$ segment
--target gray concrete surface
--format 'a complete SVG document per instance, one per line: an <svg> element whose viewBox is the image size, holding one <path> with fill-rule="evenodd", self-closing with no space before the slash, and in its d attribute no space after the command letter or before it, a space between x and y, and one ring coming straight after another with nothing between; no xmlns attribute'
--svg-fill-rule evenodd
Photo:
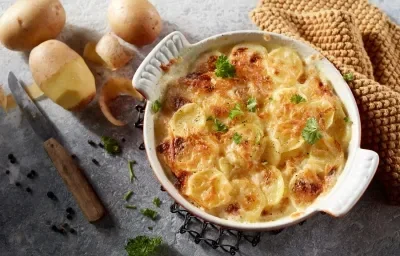
<svg viewBox="0 0 400 256"><path fill-rule="evenodd" d="M95 101L81 113L70 113L44 98L39 103L59 131L66 147L77 156L81 165L98 191L109 212L109 218L101 224L93 225L86 222L82 214L78 210L75 219L67 222L77 230L78 234L65 236L51 232L48 223L66 223L65 210L69 205L77 210L77 206L61 180L41 145L41 141L34 135L26 120L22 119L18 108L7 115L0 110L0 256L51 255L99 255L114 256L125 255L124 248L127 238L143 234L152 236L161 235L166 245L160 255L182 256L193 255L228 255L204 245L196 245L188 235L177 232L183 220L168 211L172 201L166 193L160 191L158 182L154 178L144 152L137 149L142 140L141 130L135 129L132 121L125 127L114 127L104 118ZM242 245L240 255L253 256L276 255L400 255L400 207L386 205L380 184L373 183L359 202L347 216L337 219L324 215L314 216L303 225L289 228L275 236L264 235L258 247L254 248L247 244ZM256 0L192 0L153 0L164 21L164 27L161 37L175 30L180 30L193 42L220 32L243 29L257 29L248 19L247 14L256 4ZM62 0L67 13L67 25L59 38L81 53L85 42L91 39L97 39L107 30L106 13L108 1L94 0ZM27 56L0 47L0 84L6 85L8 71L12 70L27 84L32 80L27 64ZM98 141L101 135L109 135L118 139L125 138L122 156L110 157L100 149L94 149L86 143L88 139ZM159 211L161 218L154 222L144 217L136 210L128 210L124 208L123 194L129 190L134 190L131 202L141 208L148 207L154 208L152 201L155 196L160 197L163 202ZM375 4L388 13L390 17L400 23L400 1L374 0ZM143 58L155 44L142 48L130 66L118 71L119 75L130 77ZM128 180L127 160L137 160L135 167L137 178L133 185ZM97 84L102 84L112 73L94 67ZM125 106L128 119L133 121L135 113L131 103ZM18 165L10 165L7 159L7 153L13 153L18 160ZM46 197L47 191L53 191L60 200L55 203ZM0 0L0 14L14 1ZM36 170L39 176L32 181L25 175L32 169ZM28 185L33 191L32 195L14 185L18 180L25 189ZM92 164L91 158L96 158L100 163L99 167ZM5 174L6 169L11 171L10 175ZM154 227L153 231L148 230L149 225Z"/></svg>

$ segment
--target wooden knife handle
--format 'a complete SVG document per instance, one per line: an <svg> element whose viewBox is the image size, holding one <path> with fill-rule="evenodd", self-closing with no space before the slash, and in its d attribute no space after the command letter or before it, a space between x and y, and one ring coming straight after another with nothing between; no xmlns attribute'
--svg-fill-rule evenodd
<svg viewBox="0 0 400 256"><path fill-rule="evenodd" d="M55 138L51 138L44 142L44 147L63 180L75 198L78 204L88 221L93 222L98 220L103 217L105 213L105 209L99 198L87 179L82 170L77 165L68 152Z"/></svg>

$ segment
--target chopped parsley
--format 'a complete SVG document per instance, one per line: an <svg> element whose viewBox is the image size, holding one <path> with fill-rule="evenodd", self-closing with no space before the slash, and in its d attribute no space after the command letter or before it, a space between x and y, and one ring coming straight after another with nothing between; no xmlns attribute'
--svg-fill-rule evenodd
<svg viewBox="0 0 400 256"><path fill-rule="evenodd" d="M235 104L235 107L230 111L229 116L230 119L234 119L237 116L242 115L244 114L242 110L241 109L239 104Z"/></svg>
<svg viewBox="0 0 400 256"><path fill-rule="evenodd" d="M257 103L256 99L252 97L248 99L247 104L247 108L249 112L254 112L256 111Z"/></svg>
<svg viewBox="0 0 400 256"><path fill-rule="evenodd" d="M126 192L124 196L124 200L127 201L130 199L133 194L133 192L131 191L127 191L129 192Z"/></svg>
<svg viewBox="0 0 400 256"><path fill-rule="evenodd" d="M290 101L293 103L298 104L302 102L306 102L306 99L302 97L302 96L298 94L294 94L291 98Z"/></svg>
<svg viewBox="0 0 400 256"><path fill-rule="evenodd" d="M343 74L343 79L347 82L353 81L354 79L354 74L352 72L348 72L348 73Z"/></svg>
<svg viewBox="0 0 400 256"><path fill-rule="evenodd" d="M161 200L157 197L156 196L153 200L153 204L158 207L160 207L161 203Z"/></svg>
<svg viewBox="0 0 400 256"><path fill-rule="evenodd" d="M230 78L235 76L236 72L235 66L232 65L229 61L227 56L225 55L220 55L217 60L216 63L215 75L218 77L226 78Z"/></svg>
<svg viewBox="0 0 400 256"><path fill-rule="evenodd" d="M126 253L127 251L128 256L150 256L157 252L159 248L162 243L162 238L160 237L156 237L152 238L145 236L137 236L137 237L133 239L129 239L127 244L125 247Z"/></svg>
<svg viewBox="0 0 400 256"><path fill-rule="evenodd" d="M149 226L148 228L151 232L153 229L153 227Z"/></svg>
<svg viewBox="0 0 400 256"><path fill-rule="evenodd" d="M346 116L345 118L344 116L344 120L347 124L348 123L352 124L352 122L348 116Z"/></svg>
<svg viewBox="0 0 400 256"><path fill-rule="evenodd" d="M240 144L242 139L242 135L241 135L236 132L235 133L232 138L233 140L236 144Z"/></svg>
<svg viewBox="0 0 400 256"><path fill-rule="evenodd" d="M318 123L316 119L314 118L309 118L306 123L306 125L303 130L302 132L302 136L307 143L311 144L315 144L318 140L322 138L322 134L320 133Z"/></svg>
<svg viewBox="0 0 400 256"><path fill-rule="evenodd" d="M156 219L158 215L159 214L155 211L151 209L147 208L145 209L141 209L141 211L140 212L145 216L153 220L157 220Z"/></svg>
<svg viewBox="0 0 400 256"><path fill-rule="evenodd" d="M155 114L156 113L160 110L162 106L160 101L158 100L157 100L153 102L152 106L152 110Z"/></svg>
<svg viewBox="0 0 400 256"><path fill-rule="evenodd" d="M130 182L132 183L134 178L136 178L135 173L134 175L133 165L136 164L136 161L128 161L128 165L129 173Z"/></svg>
<svg viewBox="0 0 400 256"><path fill-rule="evenodd" d="M218 119L211 116L206 119L208 121L213 121L214 123L214 129L218 132L226 132L228 131L228 127L223 123L219 120Z"/></svg>
<svg viewBox="0 0 400 256"><path fill-rule="evenodd" d="M133 205L125 205L125 208L130 209L137 209L137 207Z"/></svg>
<svg viewBox="0 0 400 256"><path fill-rule="evenodd" d="M102 136L101 139L104 145L104 149L110 154L114 154L113 155L117 154L121 152L121 149L117 141L114 139L110 137L106 136Z"/></svg>

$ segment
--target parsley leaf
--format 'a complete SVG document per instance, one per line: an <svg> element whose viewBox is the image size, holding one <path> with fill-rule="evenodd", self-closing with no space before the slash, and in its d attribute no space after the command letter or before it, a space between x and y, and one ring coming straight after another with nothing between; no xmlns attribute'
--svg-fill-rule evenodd
<svg viewBox="0 0 400 256"><path fill-rule="evenodd" d="M132 183L134 178L136 178L135 173L134 175L133 165L136 164L136 161L128 161L128 165L129 173L130 182Z"/></svg>
<svg viewBox="0 0 400 256"><path fill-rule="evenodd" d="M254 112L256 111L257 103L256 99L252 97L248 99L247 104L247 108L249 112Z"/></svg>
<svg viewBox="0 0 400 256"><path fill-rule="evenodd" d="M232 65L229 61L227 56L225 55L220 55L217 60L216 63L215 75L218 77L226 78L230 78L235 76L236 72L235 66Z"/></svg>
<svg viewBox="0 0 400 256"><path fill-rule="evenodd" d="M160 237L156 237L152 238L145 236L137 236L137 237L133 239L129 239L127 244L125 247L125 249L128 254L128 256L147 256L154 255L154 254L159 248L159 247L162 243L162 238Z"/></svg>
<svg viewBox="0 0 400 256"><path fill-rule="evenodd" d="M140 212L145 216L153 220L157 220L156 219L158 215L159 214L155 211L151 209L147 208L145 209L141 209L141 211Z"/></svg>
<svg viewBox="0 0 400 256"><path fill-rule="evenodd" d="M347 82L353 81L354 79L354 74L352 72L348 72L348 73L343 74L343 79Z"/></svg>
<svg viewBox="0 0 400 256"><path fill-rule="evenodd" d="M347 124L348 123L352 124L352 122L348 116L346 116L345 118L344 116L344 120Z"/></svg>
<svg viewBox="0 0 400 256"><path fill-rule="evenodd" d="M306 123L306 125L303 130L302 132L302 136L307 143L311 144L315 144L318 140L322 138L322 134L318 131L319 128L317 120L314 118L309 118Z"/></svg>
<svg viewBox="0 0 400 256"><path fill-rule="evenodd" d="M214 123L214 129L218 132L226 132L228 131L228 127L223 123L219 120L218 119L211 116L210 116L205 120L208 121L213 121Z"/></svg>
<svg viewBox="0 0 400 256"><path fill-rule="evenodd" d="M160 207L161 203L161 200L157 197L156 196L153 200L153 204L158 207Z"/></svg>
<svg viewBox="0 0 400 256"><path fill-rule="evenodd" d="M306 99L302 97L302 96L298 94L294 94L291 98L290 101L293 103L298 104L302 102L306 102Z"/></svg>
<svg viewBox="0 0 400 256"><path fill-rule="evenodd" d="M121 152L121 149L117 141L114 139L110 137L106 136L102 136L101 139L104 145L104 149L105 149L107 153L115 155Z"/></svg>
<svg viewBox="0 0 400 256"><path fill-rule="evenodd" d="M240 144L240 143L242 139L242 135L241 135L236 132L235 133L232 138L233 140L236 144Z"/></svg>
<svg viewBox="0 0 400 256"><path fill-rule="evenodd" d="M244 114L242 110L241 109L239 104L235 104L235 107L230 111L229 116L230 119L234 119L237 116L242 115Z"/></svg>
<svg viewBox="0 0 400 256"><path fill-rule="evenodd" d="M127 191L129 192L125 193L124 198L125 201L128 201L131 197L133 194L133 192L131 191Z"/></svg>
<svg viewBox="0 0 400 256"><path fill-rule="evenodd" d="M158 100L157 100L153 102L152 106L152 110L155 114L156 113L160 110L162 106L160 101Z"/></svg>

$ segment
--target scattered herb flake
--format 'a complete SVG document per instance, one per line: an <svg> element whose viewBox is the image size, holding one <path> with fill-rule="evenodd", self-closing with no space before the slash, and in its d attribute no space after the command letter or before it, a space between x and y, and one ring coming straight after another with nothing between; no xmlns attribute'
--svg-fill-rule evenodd
<svg viewBox="0 0 400 256"><path fill-rule="evenodd" d="M242 140L242 136L236 132L235 133L232 138L233 140L236 144L240 144L241 140Z"/></svg>
<svg viewBox="0 0 400 256"><path fill-rule="evenodd" d="M145 216L153 220L157 220L156 219L158 215L159 214L155 211L151 209L147 208L145 209L141 209L141 211L140 212Z"/></svg>
<svg viewBox="0 0 400 256"><path fill-rule="evenodd" d="M218 119L214 119L214 125L217 132L226 132L228 131L228 127L223 123L219 120Z"/></svg>
<svg viewBox="0 0 400 256"><path fill-rule="evenodd" d="M291 98L292 99L290 99L292 103L298 104L302 102L306 102L306 99L302 97L302 96L298 94L294 94Z"/></svg>
<svg viewBox="0 0 400 256"><path fill-rule="evenodd" d="M322 138L322 134L320 133L318 123L316 119L314 118L309 118L306 123L306 125L303 130L302 132L302 136L307 143L311 144L315 144L318 140Z"/></svg>
<svg viewBox="0 0 400 256"><path fill-rule="evenodd" d="M345 118L344 116L344 120L347 124L348 123L352 124L352 122L348 116L346 116Z"/></svg>
<svg viewBox="0 0 400 256"><path fill-rule="evenodd" d="M226 78L230 78L235 76L236 72L235 66L230 63L227 56L225 55L220 55L217 60L216 63L215 75L218 77Z"/></svg>
<svg viewBox="0 0 400 256"><path fill-rule="evenodd" d="M152 231L153 229L153 227L149 226L148 229Z"/></svg>
<svg viewBox="0 0 400 256"><path fill-rule="evenodd" d="M129 173L130 182L132 183L134 178L136 178L135 173L134 175L133 165L136 164L136 161L128 161L128 165Z"/></svg>
<svg viewBox="0 0 400 256"><path fill-rule="evenodd" d="M133 205L125 205L125 208L128 209L137 209L137 207Z"/></svg>
<svg viewBox="0 0 400 256"><path fill-rule="evenodd" d="M126 253L127 251L128 256L149 256L154 255L154 254L159 248L159 247L162 243L162 238L160 237L156 237L152 238L145 236L137 236L137 237L133 239L129 239L127 244L125 247Z"/></svg>
<svg viewBox="0 0 400 256"><path fill-rule="evenodd" d="M105 150L110 154L117 154L121 152L121 149L117 141L114 139L110 137L106 136L102 136L101 139L104 145Z"/></svg>
<svg viewBox="0 0 400 256"><path fill-rule="evenodd" d="M343 79L347 82L353 81L354 79L354 74L352 72L348 72L348 73L343 74Z"/></svg>
<svg viewBox="0 0 400 256"><path fill-rule="evenodd" d="M156 196L153 200L153 204L158 207L160 207L161 203L161 200L157 197Z"/></svg>
<svg viewBox="0 0 400 256"><path fill-rule="evenodd" d="M244 114L242 110L241 109L239 104L235 104L235 107L230 111L229 116L230 119L234 119L237 116L242 115Z"/></svg>
<svg viewBox="0 0 400 256"><path fill-rule="evenodd" d="M124 194L124 199L125 201L129 201L129 200L133 194L133 192L131 191L129 191Z"/></svg>
<svg viewBox="0 0 400 256"><path fill-rule="evenodd" d="M153 113L157 113L161 108L162 106L160 101L159 100L155 100L157 101L154 101L152 105L152 109Z"/></svg>
<svg viewBox="0 0 400 256"><path fill-rule="evenodd" d="M254 112L256 111L257 103L256 99L252 97L248 99L247 104L247 108L249 112Z"/></svg>

